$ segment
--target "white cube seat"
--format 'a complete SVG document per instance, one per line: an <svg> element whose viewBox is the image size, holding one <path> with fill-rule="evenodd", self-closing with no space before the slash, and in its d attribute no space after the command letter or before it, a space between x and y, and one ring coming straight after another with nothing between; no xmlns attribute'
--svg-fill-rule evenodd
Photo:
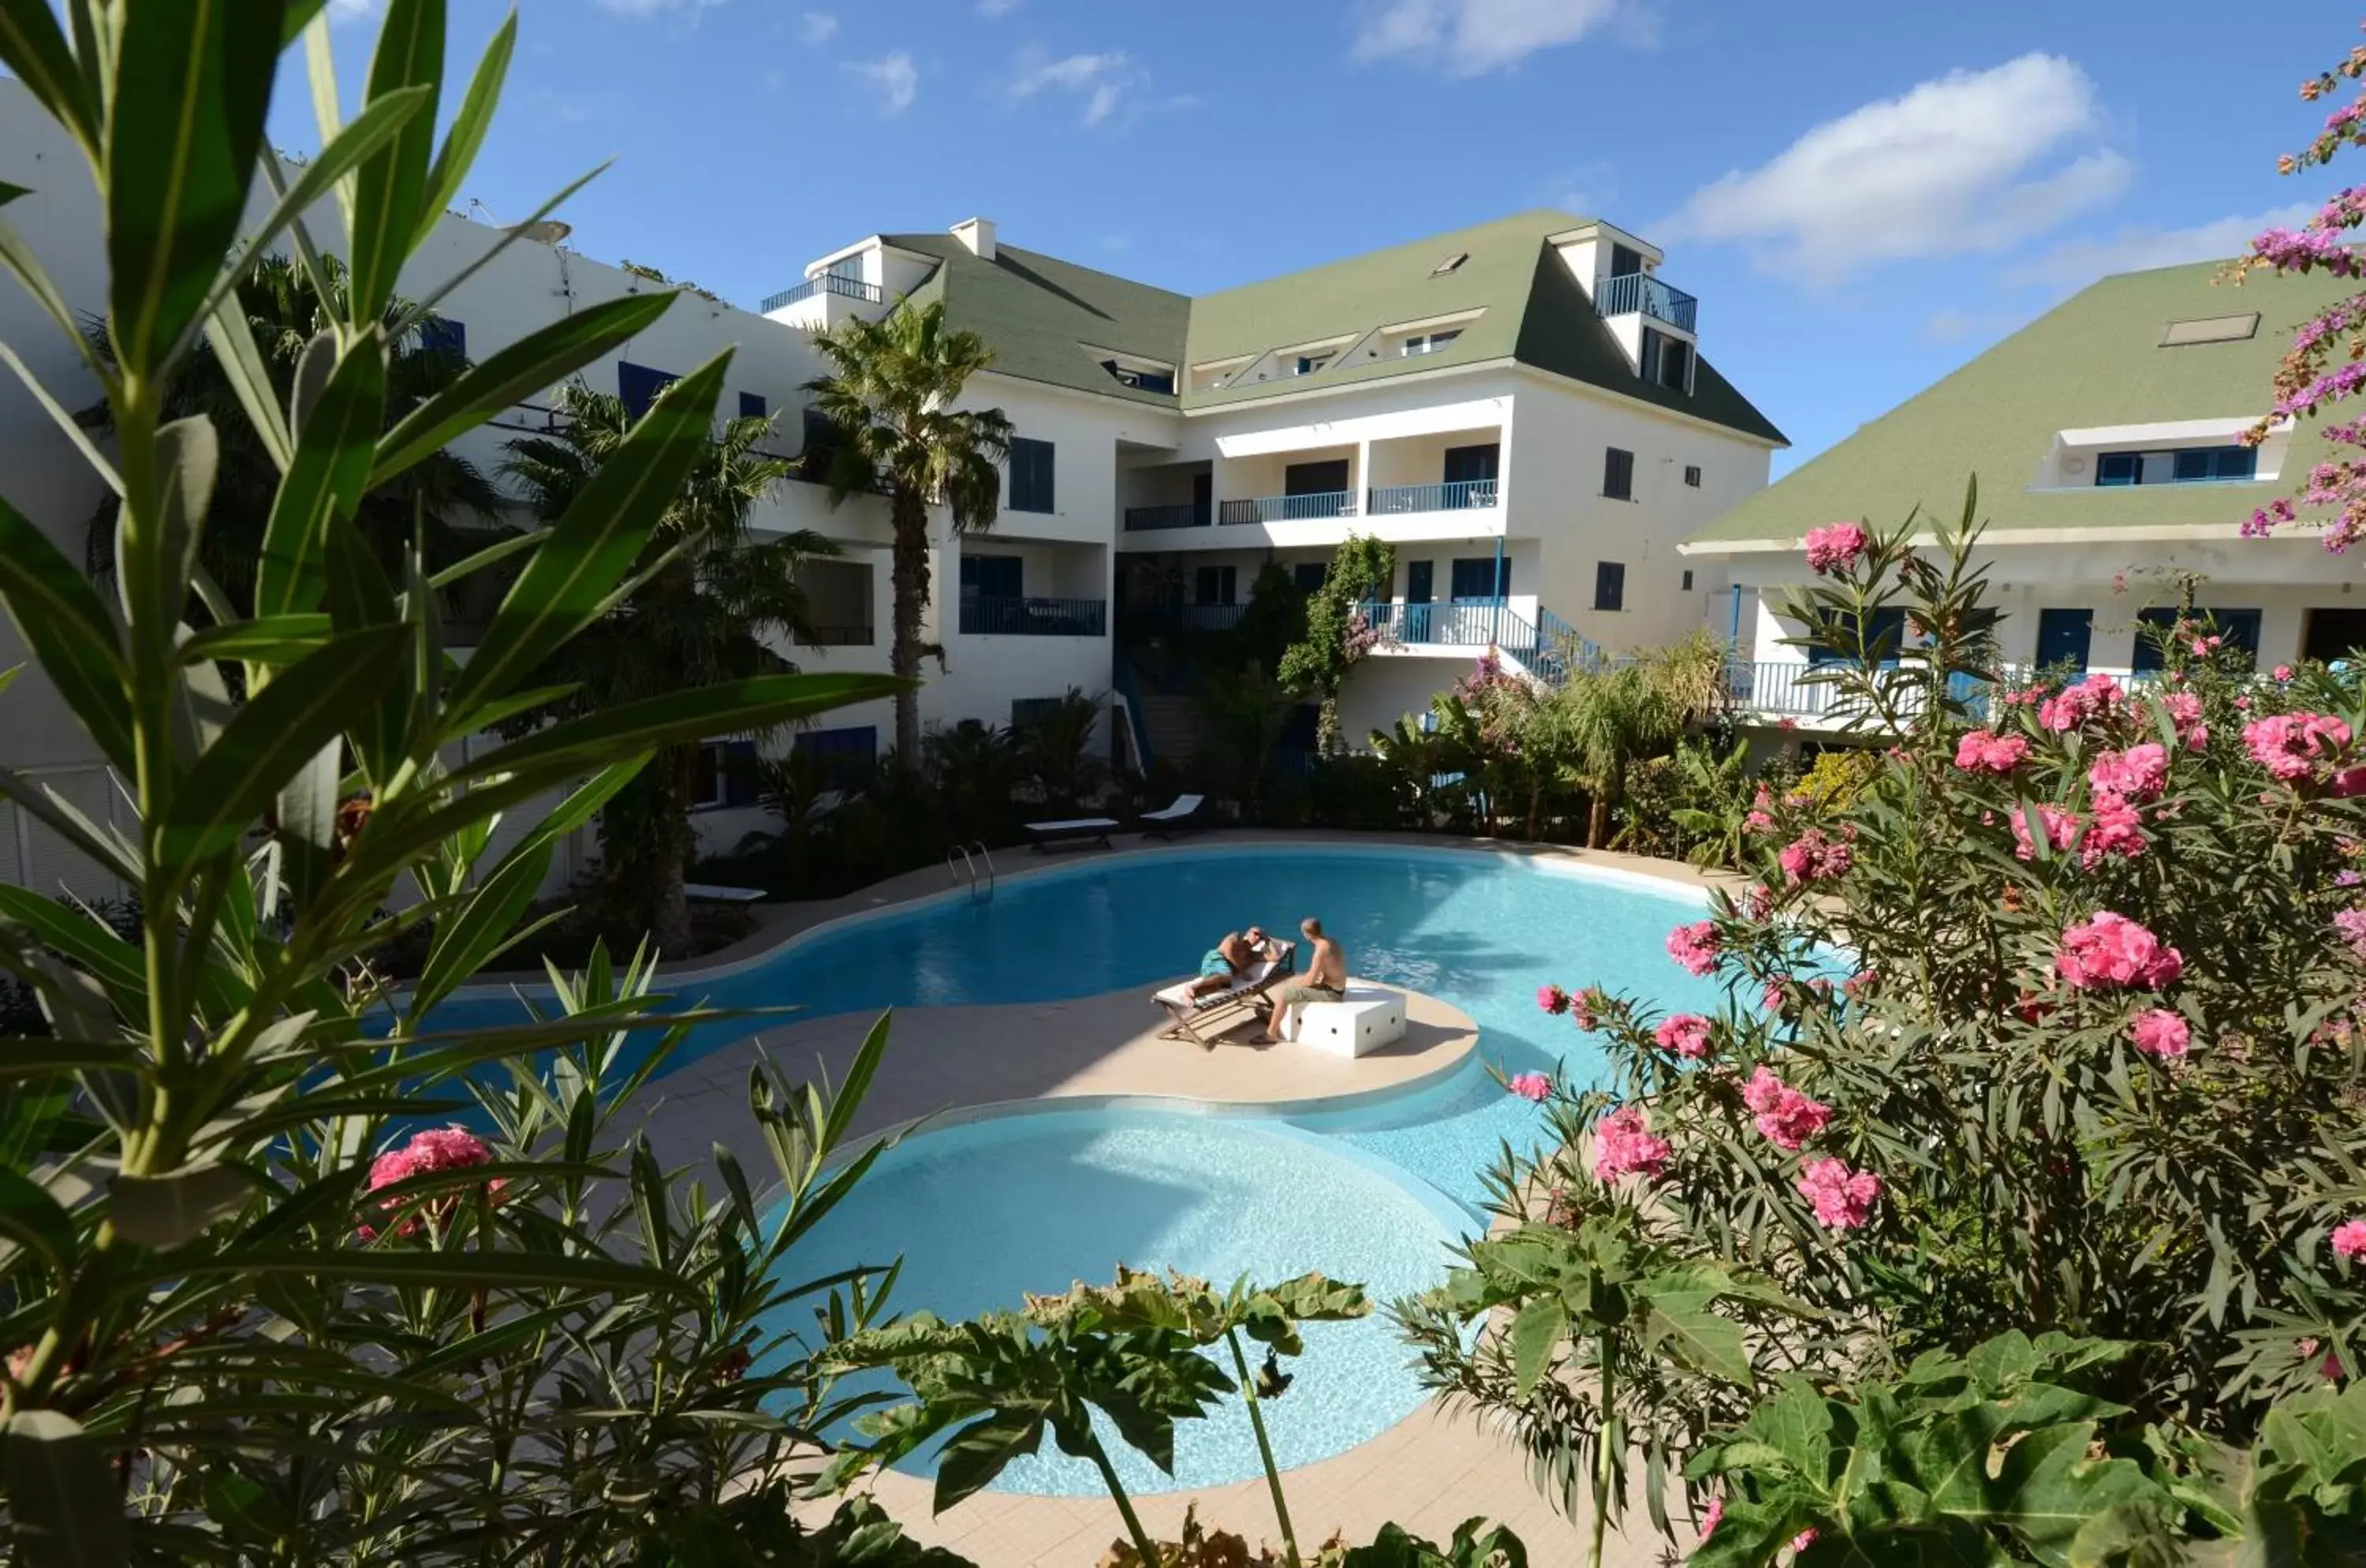
<svg viewBox="0 0 2366 1568"><path fill-rule="evenodd" d="M1350 982L1341 1001L1307 1003L1293 1008L1288 1024L1288 1037L1298 1043L1342 1056L1358 1057L1403 1040L1406 1025L1404 995L1394 989Z"/></svg>

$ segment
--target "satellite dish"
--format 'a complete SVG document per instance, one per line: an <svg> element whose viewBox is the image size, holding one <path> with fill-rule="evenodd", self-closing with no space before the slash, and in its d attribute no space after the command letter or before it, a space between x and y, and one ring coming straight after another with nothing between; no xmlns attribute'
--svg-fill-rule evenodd
<svg viewBox="0 0 2366 1568"><path fill-rule="evenodd" d="M517 225L512 231L521 238L554 245L565 240L571 232L571 224L552 219Z"/></svg>

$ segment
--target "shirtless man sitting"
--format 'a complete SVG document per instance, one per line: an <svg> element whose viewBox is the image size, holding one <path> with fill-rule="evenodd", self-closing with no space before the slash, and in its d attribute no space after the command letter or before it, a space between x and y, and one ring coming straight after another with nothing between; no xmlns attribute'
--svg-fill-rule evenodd
<svg viewBox="0 0 2366 1568"><path fill-rule="evenodd" d="M1325 935L1318 919L1310 916L1301 921L1300 930L1311 946L1312 959L1301 982L1281 989L1270 1011L1258 1042L1262 1043L1279 1043L1284 1016L1292 1006L1319 1002L1335 1002L1345 999L1347 970L1343 949L1335 940Z"/></svg>
<svg viewBox="0 0 2366 1568"><path fill-rule="evenodd" d="M1244 932L1228 933L1202 959L1198 976L1189 985L1189 992L1196 997L1224 989L1253 964L1271 957L1267 938L1261 928L1253 924Z"/></svg>

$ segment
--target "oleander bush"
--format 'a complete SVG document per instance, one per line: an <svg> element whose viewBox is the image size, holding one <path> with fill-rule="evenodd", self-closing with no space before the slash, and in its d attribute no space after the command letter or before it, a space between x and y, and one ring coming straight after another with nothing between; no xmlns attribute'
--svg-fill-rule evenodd
<svg viewBox="0 0 2366 1568"><path fill-rule="evenodd" d="M1932 1357L1960 1357L2008 1332L2111 1342L2079 1383L2121 1436L2149 1435L2146 1478L2168 1501L2087 1538L2100 1556L2062 1556L2078 1529L2112 1510L2113 1469L2065 1449L2078 1518L2043 1540L1996 1518L1948 1525L1951 1556L1918 1536L1917 1561L2106 1561L2226 1544L2250 1527L2191 1492L2232 1455L2326 1408L2352 1466L2297 1506L2321 1535L2366 1518L2366 1438L2354 1401L2325 1404L2366 1355L2366 693L2323 670L2259 671L2201 621L2169 631L2157 679L2013 685L1997 669L1970 500L1936 550L1848 524L1809 536L1818 581L1786 608L1840 658L1818 674L1871 744L1863 787L1844 803L1769 792L1745 824L1752 879L1669 936L1673 961L1727 984L1716 1014L1669 1014L1591 987L1544 992L1604 1053L1599 1088L1515 1083L1549 1103L1549 1150L1493 1173L1497 1207L1550 1267L1508 1268L1486 1242L1448 1289L1404 1310L1436 1387L1513 1416L1554 1493L1615 1509L1636 1461L1658 1521L1689 1462L1694 1503L1787 1526L1715 1534L1700 1562L1764 1562L1803 1529L1820 1530L1800 1562L1904 1561L1905 1546L1869 1544L1877 1519L1917 1510L1910 1474L1867 1499L1776 1483L1744 1433L1776 1419L1831 1427L1809 1410L1885 1382L1921 1389ZM1902 607L1915 637L1901 651L1866 646L1859 629ZM1990 1476L2035 1457L2005 1435L1970 1450ZM1482 1312L1510 1313L1509 1327L1466 1352L1459 1333ZM1673 1270L1679 1313L1635 1281Z"/></svg>

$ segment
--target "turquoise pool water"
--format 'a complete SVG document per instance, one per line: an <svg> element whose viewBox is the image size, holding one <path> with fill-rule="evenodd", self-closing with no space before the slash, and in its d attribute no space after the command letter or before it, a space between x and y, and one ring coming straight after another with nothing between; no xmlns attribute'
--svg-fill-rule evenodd
<svg viewBox="0 0 2366 1568"><path fill-rule="evenodd" d="M1480 1173L1504 1145L1532 1143L1538 1113L1501 1089L1479 1060L1509 1073L1556 1066L1582 1080L1599 1064L1589 1039L1535 1007L1536 987L1549 981L1631 990L1664 1007L1711 1008L1719 995L1666 957L1665 933L1701 914L1701 897L1680 887L1566 865L1470 852L1343 849L1195 849L1064 867L1004 884L991 902L949 901L859 919L693 988L715 1006L797 1003L815 1015L905 1006L1053 999L1155 985L1190 969L1217 935L1255 922L1285 932L1312 913L1344 942L1354 975L1442 997L1480 1024L1480 1057L1440 1082L1402 1095L1291 1114L1052 1109L927 1130L903 1143L800 1249L800 1275L906 1258L895 1301L956 1318L1111 1274L1113 1264L1179 1268L1220 1281L1319 1270L1366 1283L1381 1302L1436 1282L1454 1238L1479 1227ZM1370 1438L1419 1404L1404 1347L1380 1318L1313 1328L1290 1395L1271 1411L1282 1462L1307 1463ZM1172 1477L1112 1444L1123 1480L1145 1493L1245 1480L1259 1471L1245 1419L1236 1412L1184 1428ZM1001 1489L1083 1495L1101 1489L1090 1465L1049 1451L1006 1471Z"/></svg>

